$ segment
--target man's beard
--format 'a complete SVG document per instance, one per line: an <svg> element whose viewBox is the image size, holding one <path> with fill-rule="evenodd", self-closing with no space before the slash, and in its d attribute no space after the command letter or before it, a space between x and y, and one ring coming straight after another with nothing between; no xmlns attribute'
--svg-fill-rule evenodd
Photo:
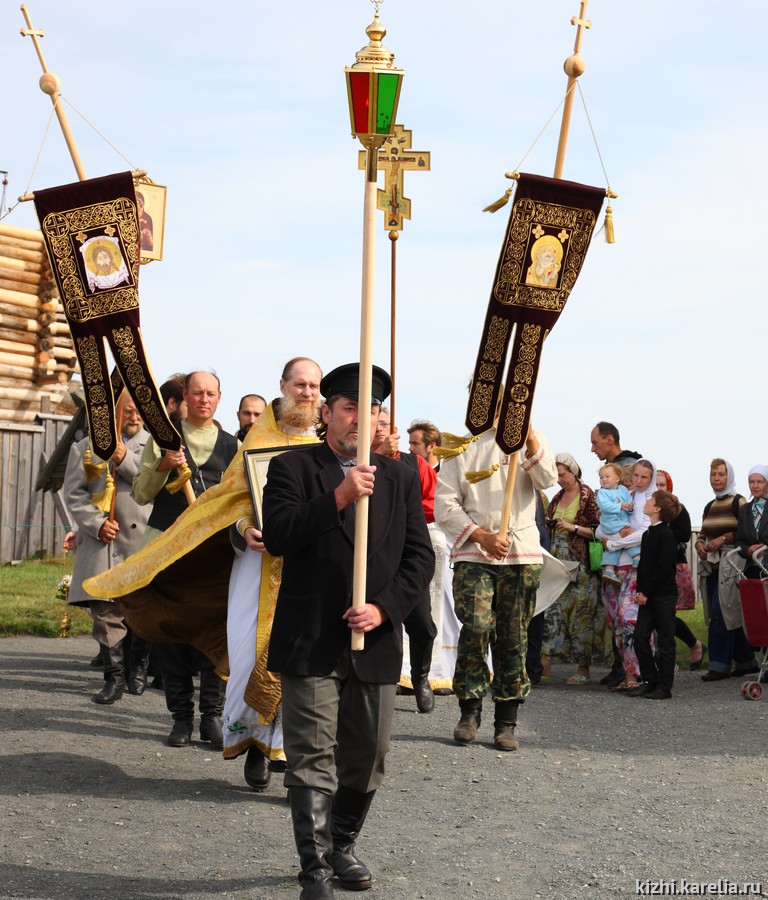
<svg viewBox="0 0 768 900"><path fill-rule="evenodd" d="M293 428L301 430L307 430L317 423L318 413L317 407L312 403L299 405L293 396L283 396L280 405L280 423Z"/></svg>
<svg viewBox="0 0 768 900"><path fill-rule="evenodd" d="M121 430L127 437L131 437L135 436L142 427L142 422L134 422L132 423L124 423Z"/></svg>

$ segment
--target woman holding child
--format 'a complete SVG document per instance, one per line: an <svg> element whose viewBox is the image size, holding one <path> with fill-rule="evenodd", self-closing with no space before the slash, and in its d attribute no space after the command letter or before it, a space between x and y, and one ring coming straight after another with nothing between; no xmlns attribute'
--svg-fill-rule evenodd
<svg viewBox="0 0 768 900"><path fill-rule="evenodd" d="M570 685L587 685L591 679L590 665L604 663L606 659L605 642L606 622L599 595L599 581L589 569L587 540L591 538L599 520L594 491L581 481L581 470L574 458L566 452L555 456L560 489L547 507L546 518L552 533L552 554L560 560L578 562L578 567L573 580L554 604L548 608L545 614L543 649L546 656L575 662L578 670L565 682Z"/></svg>
<svg viewBox="0 0 768 900"><path fill-rule="evenodd" d="M640 459L632 467L632 493L633 507L629 514L629 534L608 536L600 527L597 532L607 550L620 552L620 558L615 570L621 585L604 578L602 588L602 599L625 670L625 680L611 690L615 692L627 692L637 688L640 671L634 647L634 631L637 619L636 584L638 556L637 549L651 521L644 511L645 505L656 489L655 484L656 469L653 463L646 459Z"/></svg>

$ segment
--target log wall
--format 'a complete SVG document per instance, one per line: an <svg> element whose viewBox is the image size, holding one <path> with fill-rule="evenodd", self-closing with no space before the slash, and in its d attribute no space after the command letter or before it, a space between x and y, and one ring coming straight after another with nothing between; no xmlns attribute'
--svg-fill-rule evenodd
<svg viewBox="0 0 768 900"><path fill-rule="evenodd" d="M31 424L38 413L73 414L74 407L69 397L69 382L78 370L74 347L57 290L55 286L40 231L0 223L0 422Z"/></svg>

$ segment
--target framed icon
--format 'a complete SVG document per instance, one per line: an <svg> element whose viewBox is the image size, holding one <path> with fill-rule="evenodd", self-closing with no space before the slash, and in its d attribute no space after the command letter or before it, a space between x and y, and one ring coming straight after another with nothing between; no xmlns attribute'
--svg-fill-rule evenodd
<svg viewBox="0 0 768 900"><path fill-rule="evenodd" d="M142 259L159 260L163 259L163 249L166 195L167 187L152 183L139 181L135 185L140 234L140 255Z"/></svg>
<svg viewBox="0 0 768 900"><path fill-rule="evenodd" d="M262 529L263 516L262 511L263 491L266 484L268 467L271 460L285 452L296 449L303 445L292 445L279 447L250 449L244 451L243 456L247 480L252 501L256 526L258 530Z"/></svg>

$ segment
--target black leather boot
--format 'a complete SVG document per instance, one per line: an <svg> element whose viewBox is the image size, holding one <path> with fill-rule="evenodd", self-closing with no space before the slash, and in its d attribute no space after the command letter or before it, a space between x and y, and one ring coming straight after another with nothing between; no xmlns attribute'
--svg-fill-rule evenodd
<svg viewBox="0 0 768 900"><path fill-rule="evenodd" d="M513 735L516 727L520 701L515 700L496 701L495 706L494 729L494 748L501 751L516 751L520 745Z"/></svg>
<svg viewBox="0 0 768 900"><path fill-rule="evenodd" d="M459 700L459 704L461 713L460 719L454 730L454 739L457 743L464 744L471 743L475 738L481 722L482 699L469 699L467 700Z"/></svg>
<svg viewBox="0 0 768 900"><path fill-rule="evenodd" d="M226 683L211 669L200 671L199 709L201 714L200 733L200 741L210 741L212 749L221 750L223 746L223 723L222 716Z"/></svg>
<svg viewBox="0 0 768 900"><path fill-rule="evenodd" d="M244 767L244 777L247 784L255 791L260 792L266 789L270 783L271 777L268 761L265 755L257 745L251 745L247 752Z"/></svg>
<svg viewBox="0 0 768 900"><path fill-rule="evenodd" d="M330 826L332 797L312 788L300 787L290 787L288 791L292 817L295 841L301 864L301 872L298 878L301 888L300 900L334 900L333 871L330 861L333 845Z"/></svg>
<svg viewBox="0 0 768 900"><path fill-rule="evenodd" d="M355 852L355 843L368 813L375 791L363 793L340 785L332 801L331 822L331 832L333 843L333 851L331 855L331 865L334 873L343 887L349 890L366 890L371 888L373 880L369 869L360 861Z"/></svg>
<svg viewBox="0 0 768 900"><path fill-rule="evenodd" d="M123 695L126 685L124 671L123 641L120 641L112 647L103 649L103 654L105 661L104 677L105 683L101 690L91 698L93 702L105 705L111 704L120 699Z"/></svg>
<svg viewBox="0 0 768 900"><path fill-rule="evenodd" d="M128 692L133 695L142 695L147 687L147 676L151 644L134 633L132 637L129 658Z"/></svg>
<svg viewBox="0 0 768 900"><path fill-rule="evenodd" d="M410 652L411 676L417 707L419 713L431 713L434 709L435 704L434 695L430 686L428 677L431 666L433 642L429 642L426 646L421 646L410 640Z"/></svg>

